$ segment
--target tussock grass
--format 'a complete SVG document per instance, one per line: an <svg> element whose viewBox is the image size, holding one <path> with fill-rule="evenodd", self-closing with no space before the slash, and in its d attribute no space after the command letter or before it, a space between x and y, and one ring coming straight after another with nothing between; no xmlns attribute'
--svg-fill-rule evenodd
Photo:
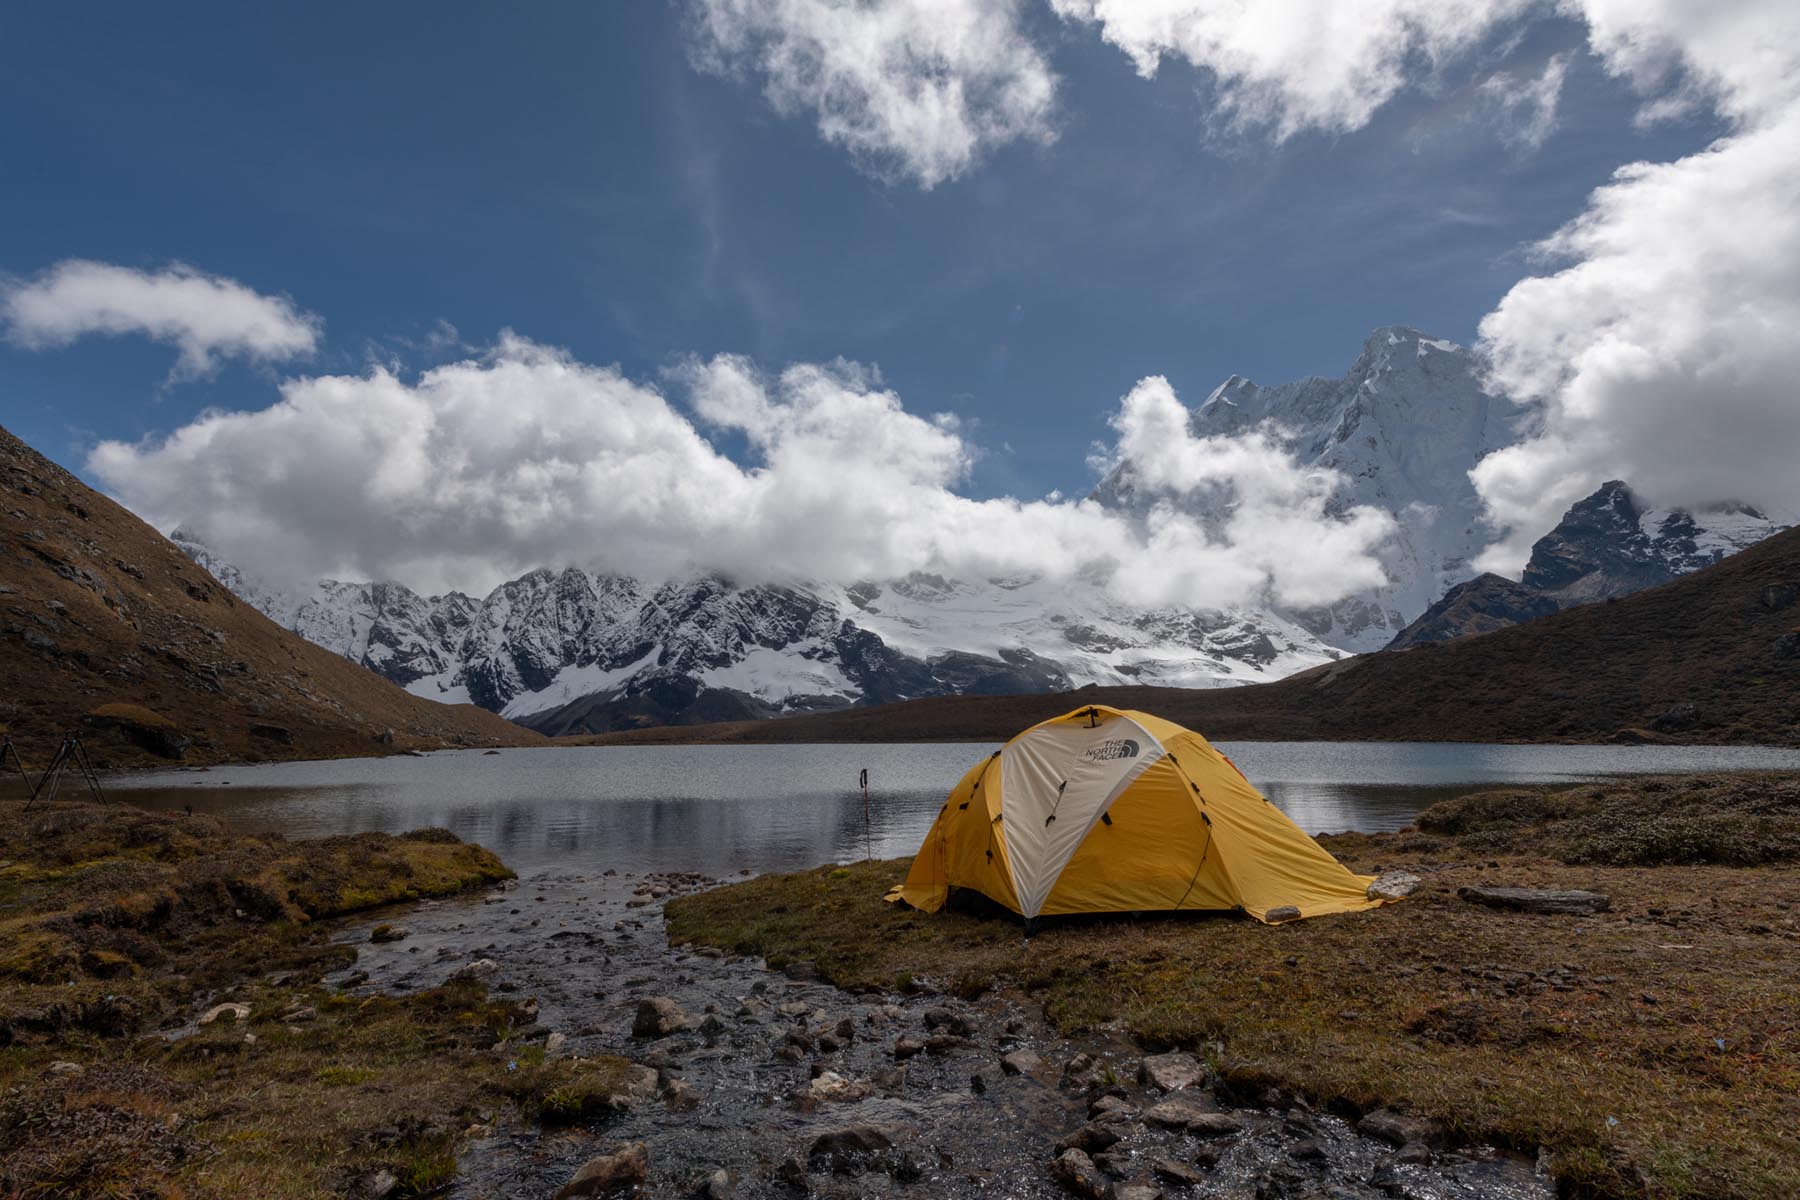
<svg viewBox="0 0 1800 1200"><path fill-rule="evenodd" d="M1223 914L1050 922L1027 943L1018 920L950 910L930 916L880 903L908 863L870 863L752 880L669 903L671 938L764 955L774 964L806 958L840 986L889 990L917 980L965 993L996 985L1029 994L1067 1034L1120 1025L1150 1048L1191 1047L1211 1060L1228 1087L1252 1097L1271 1085L1353 1113L1387 1105L1440 1118L1460 1136L1531 1150L1548 1145L1560 1183L1578 1195L1779 1200L1800 1194L1800 1020L1800 869L1792 865L1602 866L1583 857L1589 834L1654 796L1658 811L1770 818L1797 786L1794 777L1738 776L1667 781L1665 790L1645 792L1645 781L1467 799L1433 812L1430 831L1320 839L1359 872L1406 866L1426 876L1424 888L1404 904L1270 928ZM1613 896L1614 911L1594 919L1500 913L1457 900L1455 888L1476 883L1595 889Z"/></svg>

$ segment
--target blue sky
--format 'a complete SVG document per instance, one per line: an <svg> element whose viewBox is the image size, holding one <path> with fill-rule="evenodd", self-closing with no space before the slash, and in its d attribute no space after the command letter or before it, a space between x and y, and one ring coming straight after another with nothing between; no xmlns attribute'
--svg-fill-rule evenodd
<svg viewBox="0 0 1800 1200"><path fill-rule="evenodd" d="M1148 84L1108 45L1068 36L1052 52L1066 86L1056 143L1006 147L976 171L931 190L868 178L800 118L783 118L759 103L754 84L701 74L690 65L680 10L648 3L540 6L196 6L180 21L153 7L32 6L12 10L0 44L4 132L0 268L26 276L71 256L149 268L177 260L289 298L325 319L324 347L305 369L359 371L372 351L420 364L432 357L411 347L444 320L478 346L506 327L646 377L680 354L745 353L769 365L843 357L875 364L913 409L975 416L987 456L969 484L975 494L1081 489L1090 479L1083 458L1116 400L1146 373L1165 373L1191 403L1233 371L1268 381L1343 370L1373 326L1401 322L1467 343L1480 316L1530 267L1518 248L1560 226L1621 161L1669 157L1703 140L1693 126L1634 131L1635 96L1582 57L1565 85L1560 127L1536 154L1511 150L1468 109L1473 63L1398 101L1353 135L1303 134L1278 147L1254 138L1208 139L1206 82L1191 68L1168 69ZM124 339L89 339L61 352L0 351L7 425L75 468L96 439L169 432L206 405L258 409L272 400L271 368L226 367L214 379L165 387L168 348ZM1575 28L1552 21L1511 56L1529 63L1582 42Z"/></svg>
<svg viewBox="0 0 1800 1200"><path fill-rule="evenodd" d="M1592 472L1658 474L1653 449L1618 453L1578 425L1593 403L1556 407L1584 370L1580 347L1618 334L1607 304L1640 314L1658 236L1564 248L1613 275L1600 299L1508 291L1553 269L1527 248L1593 208L1592 192L1629 161L1713 169L1709 148L1785 136L1794 56L1738 81L1733 64L1795 24L1784 5L1740 0L1732 23L1593 0L1570 18L1512 0L1488 0L1464 29L1407 0L1360 0L1322 12L1368 9L1369 40L1341 47L1345 77L1364 91L1370 65L1404 74L1360 109L1308 95L1313 63L1261 65L1234 79L1218 46L1137 27L1121 0L1034 0L982 8L1056 92L1025 133L996 136L937 182L892 148L853 155L821 130L868 117L808 93L776 103L777 74L754 52L844 14L819 0L688 0L578 5L317 5L15 6L0 18L0 269L20 288L70 258L156 273L176 263L288 302L323 323L311 353L261 359L224 353L205 371L178 372L168 343L125 335L0 342L0 420L55 459L89 473L96 443L169 436L212 408L256 412L276 402L280 381L394 368L402 375L491 349L504 329L660 390L689 359L741 354L765 370L844 359L873 366L911 414L956 413L965 462L943 476L956 495L977 499L1085 493L1090 447L1111 438L1122 395L1160 374L1190 406L1231 372L1269 382L1344 371L1372 327L1399 322L1466 343L1507 298L1500 358L1517 398L1543 407L1550 432L1482 483L1504 525L1528 525ZM1528 143L1492 96L1496 82L1536 80L1552 63L1565 70L1542 136ZM700 29L752 28L751 49L699 70ZM743 464L759 462L755 432L734 425L709 432L710 447ZM1690 387L1707 364L1678 354L1665 391ZM1600 379L1623 413L1637 411L1625 384ZM1728 276L1671 280L1676 288L1731 288ZM1162 55L1152 78L1133 68L1144 52ZM1762 382L1744 404L1777 407ZM1383 59L1386 26L1407 52ZM1698 265L1730 257L1697 247ZM1718 344L1698 328L1682 344Z"/></svg>

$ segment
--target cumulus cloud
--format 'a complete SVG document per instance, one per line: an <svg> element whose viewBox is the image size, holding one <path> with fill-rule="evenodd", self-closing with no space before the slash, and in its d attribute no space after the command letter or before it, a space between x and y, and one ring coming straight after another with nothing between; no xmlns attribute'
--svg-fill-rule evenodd
<svg viewBox="0 0 1800 1200"><path fill-rule="evenodd" d="M213 371L221 357L239 356L258 361L280 361L312 353L323 322L283 297L263 295L232 279L207 274L179 263L154 273L85 259L68 259L32 279L0 281L0 319L12 341L30 348L61 347L87 334L140 335L178 347L177 377L200 377Z"/></svg>
<svg viewBox="0 0 1800 1200"><path fill-rule="evenodd" d="M672 372L670 394L510 334L484 356L434 368L409 381L389 371L291 380L271 407L250 413L209 412L161 441L100 444L87 468L133 508L165 526L187 522L229 559L273 581L298 584L320 576L400 578L419 587L483 589L524 569L571 562L655 578L715 569L745 580L892 578L921 568L967 577L1023 574L1106 579L1122 600L1221 608L1260 600L1315 605L1382 578L1372 551L1389 530L1384 517L1365 511L1331 515L1335 476L1295 466L1261 430L1242 440L1190 437L1185 412L1165 380L1147 379L1120 403L1116 459L1159 501L1144 520L1083 500L972 499L959 493L979 455L953 417L911 414L873 370L850 363L800 364L772 374L737 356L688 361ZM1203 520L1179 501L1203 490L1217 501L1217 519ZM741 465L717 449L721 436L748 444L751 462Z"/></svg>
<svg viewBox="0 0 1800 1200"><path fill-rule="evenodd" d="M986 153L1011 141L1050 141L1056 81L1045 56L1020 28L1021 0L876 0L845 4L834 0L694 0L695 58L702 67L719 73L749 72L761 77L766 98L783 115L812 114L822 137L847 149L861 166L877 176L908 176L927 189L961 174Z"/></svg>
<svg viewBox="0 0 1800 1200"><path fill-rule="evenodd" d="M1491 570L1516 571L1532 542L1569 503L1607 477L1624 477L1655 503L1696 505L1736 498L1769 507L1790 519L1800 511L1800 473L1793 468L1800 437L1800 342L1792 334L1800 324L1800 161L1800 8L1780 2L1699 5L1631 0L1586 0L1592 45L1607 67L1642 89L1653 111L1670 95L1702 99L1733 123L1733 131L1698 153L1669 163L1631 163L1593 194L1586 210L1537 248L1552 270L1516 284L1480 326L1496 386L1532 409L1534 434L1481 462L1472 479L1507 535L1479 564Z"/></svg>
<svg viewBox="0 0 1800 1200"><path fill-rule="evenodd" d="M1556 129L1558 106L1569 60L1567 52L1550 56L1537 76L1521 75L1508 71L1497 71L1482 81L1477 91L1496 113L1496 127L1502 141L1519 151L1528 152L1539 149Z"/></svg>

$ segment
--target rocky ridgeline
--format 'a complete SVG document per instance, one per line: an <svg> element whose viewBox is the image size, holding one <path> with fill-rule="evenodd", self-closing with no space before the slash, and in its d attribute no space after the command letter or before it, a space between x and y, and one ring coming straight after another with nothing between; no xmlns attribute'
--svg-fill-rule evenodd
<svg viewBox="0 0 1800 1200"><path fill-rule="evenodd" d="M429 987L459 972L537 999L532 1021L493 1050L618 1058L608 1118L559 1134L482 1125L471 1130L452 1195L783 1197L1084 1197L1090 1200L1148 1200L1156 1196L1359 1200L1411 1196L1459 1200L1548 1200L1552 1186L1532 1165L1483 1147L1456 1146L1437 1125L1389 1111L1348 1118L1312 1110L1298 1097L1277 1092L1245 1096L1221 1086L1201 1059L1184 1052L1153 1054L1103 1036L1076 1042L1056 1037L1034 1009L996 995L966 1001L915 983L907 994L851 994L831 987L805 962L770 971L759 959L668 946L656 906L714 881L693 873L580 875L545 872L488 895L486 904L444 903L421 908L399 941L363 941L360 970L342 983L389 990Z"/></svg>

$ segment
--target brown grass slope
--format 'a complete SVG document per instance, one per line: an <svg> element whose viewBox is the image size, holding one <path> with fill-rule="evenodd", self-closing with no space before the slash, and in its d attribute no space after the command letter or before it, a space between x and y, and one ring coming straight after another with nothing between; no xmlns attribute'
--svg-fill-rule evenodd
<svg viewBox="0 0 1800 1200"><path fill-rule="evenodd" d="M1615 601L1568 610L1518 626L1407 651L1364 655L1267 684L1207 691L1138 687L1089 688L1054 695L928 699L798 718L607 735L597 741L874 742L924 740L1002 740L1030 724L1087 701L1150 710L1219 739L1599 742L1616 738L1706 743L1800 744L1800 528L1782 533L1705 570Z"/></svg>
<svg viewBox="0 0 1800 1200"><path fill-rule="evenodd" d="M32 768L42 770L65 730L79 729L92 755L110 765L129 765L152 760L151 746L187 743L188 761L329 757L461 744L525 744L542 737L471 705L446 706L414 696L370 672L281 628L237 598L153 529L0 428L0 725L9 726Z"/></svg>

